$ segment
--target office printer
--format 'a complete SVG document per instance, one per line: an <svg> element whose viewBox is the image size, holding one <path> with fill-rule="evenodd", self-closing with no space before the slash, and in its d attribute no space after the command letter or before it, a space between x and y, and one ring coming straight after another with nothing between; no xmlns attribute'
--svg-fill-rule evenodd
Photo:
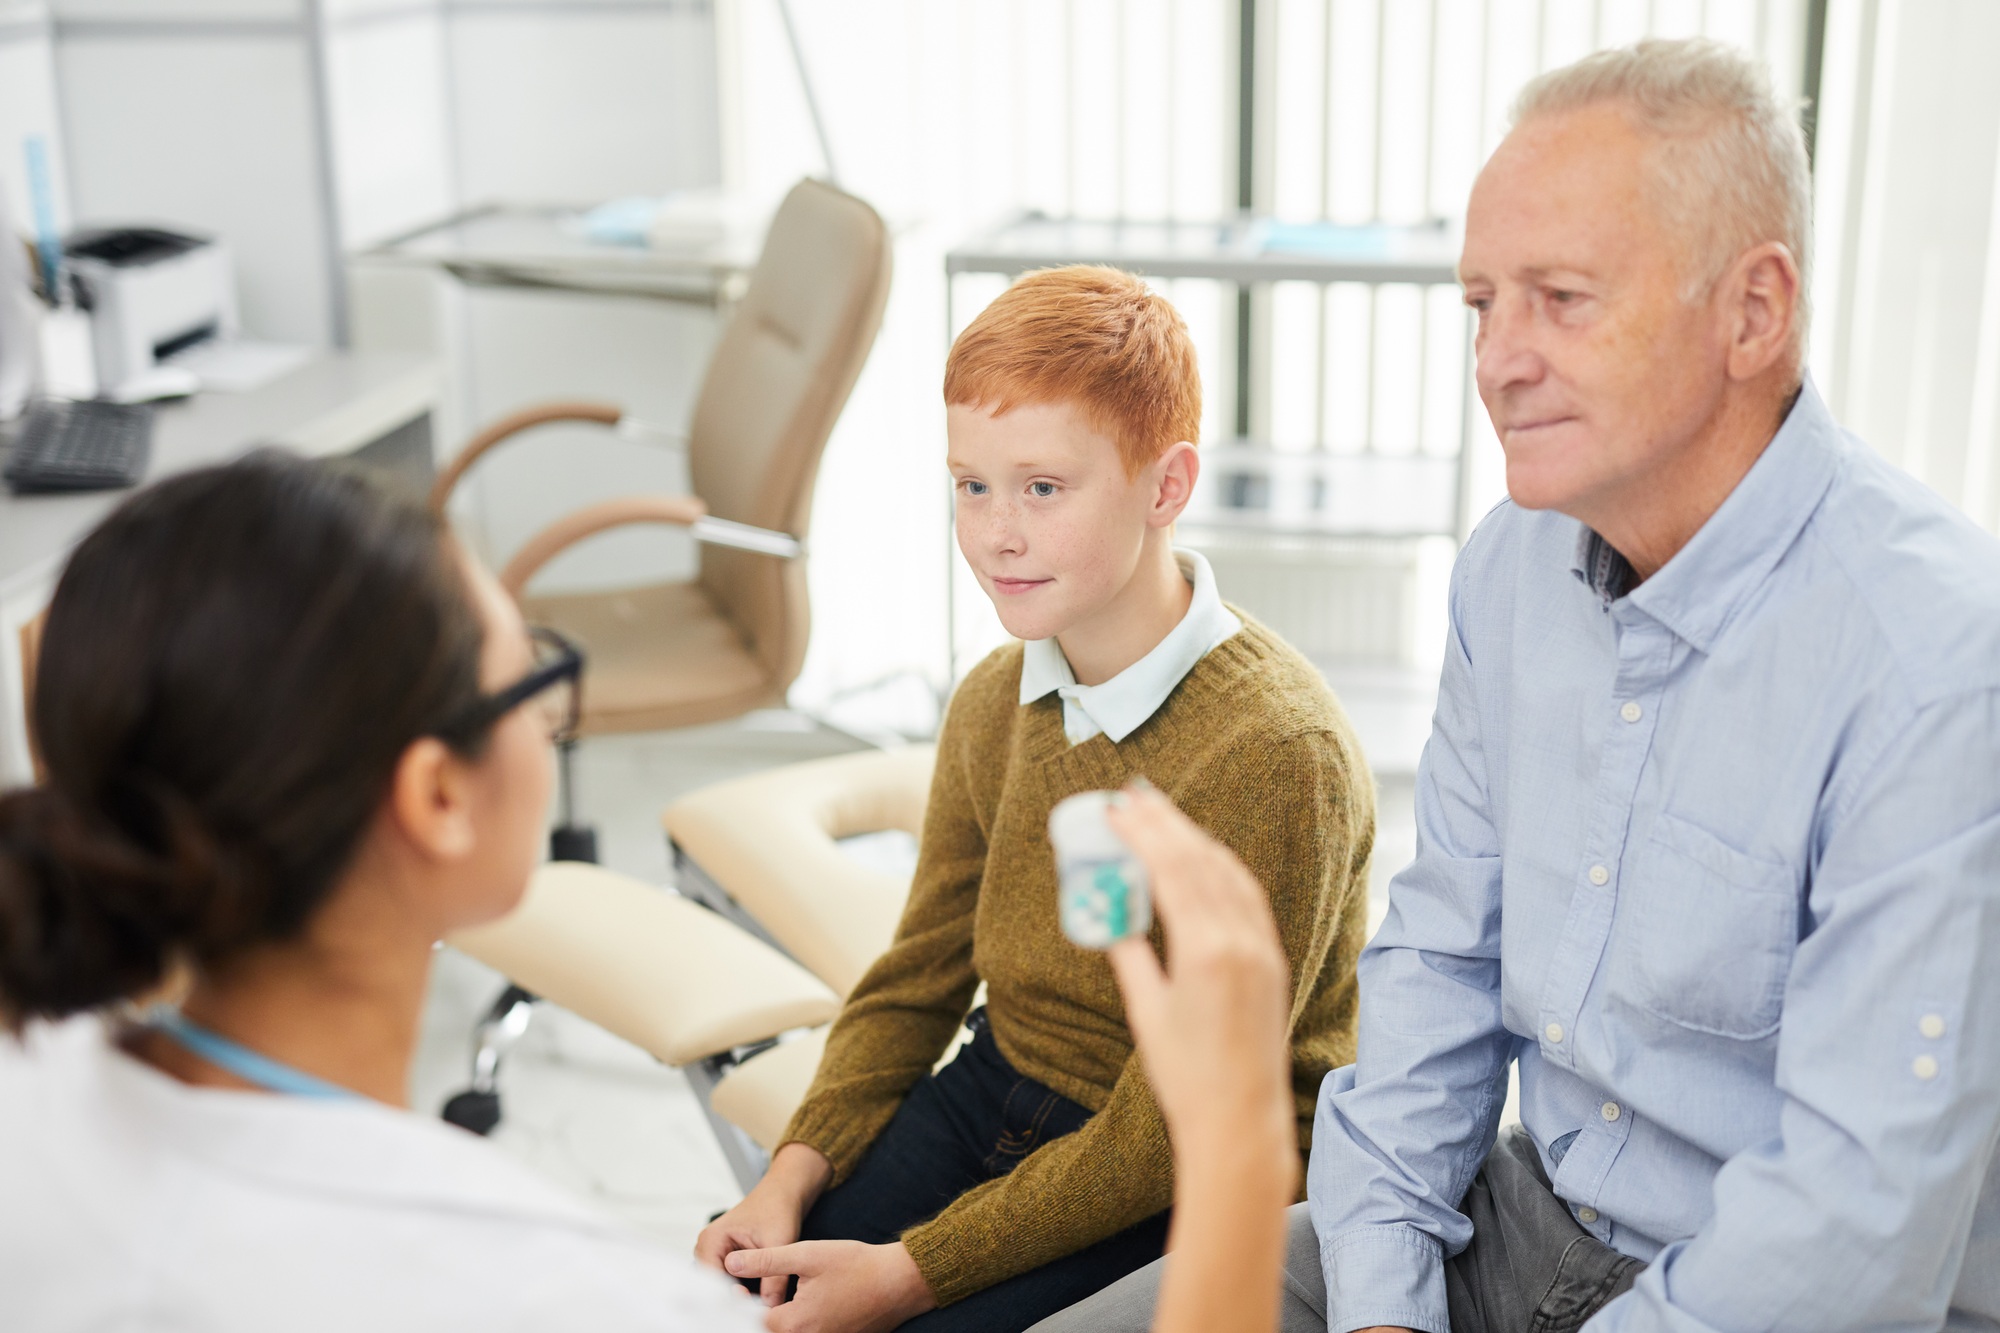
<svg viewBox="0 0 2000 1333"><path fill-rule="evenodd" d="M153 226L78 231L64 245L81 306L91 313L93 347L101 396L125 398L194 390L193 376L160 364L177 352L213 339L234 337L239 326L230 256L221 241Z"/></svg>

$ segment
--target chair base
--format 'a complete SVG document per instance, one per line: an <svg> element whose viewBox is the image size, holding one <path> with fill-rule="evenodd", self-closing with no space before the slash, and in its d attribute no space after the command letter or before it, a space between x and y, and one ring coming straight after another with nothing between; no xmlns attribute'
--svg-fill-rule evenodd
<svg viewBox="0 0 2000 1333"><path fill-rule="evenodd" d="M443 1120L480 1136L491 1135L503 1116L497 1081L502 1059L531 1025L536 996L511 982L491 1005L474 1032L471 1086L447 1099L440 1113ZM596 862L598 857L596 829L567 822L550 832L550 860ZM568 775L566 763L563 776L567 787Z"/></svg>
<svg viewBox="0 0 2000 1333"><path fill-rule="evenodd" d="M599 861L597 833L595 827L566 824L552 830L550 837L550 861L585 862L595 864Z"/></svg>
<svg viewBox="0 0 2000 1333"><path fill-rule="evenodd" d="M492 1004L476 1029L471 1086L448 1099L441 1112L443 1120L481 1136L490 1134L498 1125L502 1117L497 1081L502 1059L528 1029L537 997L517 985L509 984Z"/></svg>
<svg viewBox="0 0 2000 1333"><path fill-rule="evenodd" d="M497 1092L484 1092L468 1089L449 1098L442 1109L441 1118L447 1122L476 1135L487 1136L497 1126L501 1118L501 1109Z"/></svg>

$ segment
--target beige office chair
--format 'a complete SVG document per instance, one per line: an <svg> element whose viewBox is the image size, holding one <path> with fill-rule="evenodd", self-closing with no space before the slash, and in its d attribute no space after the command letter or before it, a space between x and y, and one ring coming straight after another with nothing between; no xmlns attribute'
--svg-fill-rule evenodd
<svg viewBox="0 0 2000 1333"><path fill-rule="evenodd" d="M840 850L839 840L890 829L920 831L934 758L930 746L813 761L715 785L675 803L662 818L674 837L681 891L703 906L597 868L557 863L540 869L521 909L501 921L455 937L449 942L548 999L642 1047L688 1075L733 1172L745 1191L756 1181L816 1072L829 1022L843 996L891 940L909 882L862 865Z"/></svg>
<svg viewBox="0 0 2000 1333"><path fill-rule="evenodd" d="M757 707L780 703L804 660L809 624L803 556L815 476L824 447L879 329L890 281L891 251L887 228L869 204L810 179L795 185L778 209L745 293L722 333L700 389L684 443L695 495L622 497L571 513L530 538L502 570L502 581L521 601L529 620L553 626L578 641L590 656L581 728L584 735L677 727L736 716ZM702 546L696 579L630 589L538 596L528 593L529 580L558 552L596 533L639 522L686 526ZM656 440L666 433L626 420L622 408L564 401L523 409L477 433L439 475L430 502L441 511L465 472L487 451L531 427L556 421L592 421Z"/></svg>
<svg viewBox="0 0 2000 1333"><path fill-rule="evenodd" d="M441 472L430 498L441 513L461 477L488 450L532 427L558 421L593 421L642 439L665 439L685 449L694 496L623 496L564 516L529 539L500 574L531 622L552 625L578 642L589 656L579 731L585 735L663 729L725 719L783 701L803 662L809 629L804 549L818 460L879 330L891 275L888 229L869 204L810 179L793 187L774 215L761 255L711 357L685 437L629 420L616 405L561 401L522 409L478 432ZM638 522L686 526L701 545L701 566L693 581L537 597L527 588L534 574L560 551L597 533ZM498 997L475 1033L471 1085L446 1103L445 1118L475 1132L488 1133L500 1120L497 1076L501 1058L529 1023L531 994L515 985ZM551 840L554 859L595 861L595 836L574 818L568 748L562 764L562 821Z"/></svg>

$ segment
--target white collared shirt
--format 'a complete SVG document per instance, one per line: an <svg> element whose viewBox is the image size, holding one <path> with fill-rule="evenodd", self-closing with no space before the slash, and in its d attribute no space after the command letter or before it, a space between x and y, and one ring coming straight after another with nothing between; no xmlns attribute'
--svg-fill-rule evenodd
<svg viewBox="0 0 2000 1333"><path fill-rule="evenodd" d="M200 1329L231 1333L282 1329L299 1333L483 1333L571 1328L636 1333L755 1333L761 1309L721 1279L625 1230L502 1155L495 1146L435 1120L361 1099L335 1101L183 1084L119 1051L97 1019L32 1025L21 1045L0 1032L0 1324L9 1329Z"/></svg>
<svg viewBox="0 0 2000 1333"><path fill-rule="evenodd" d="M1242 621L1222 604L1209 563L1197 552L1176 548L1173 554L1182 573L1194 589L1190 605L1182 620L1146 655L1109 680L1094 686L1079 685L1055 637L1025 642L1019 701L1024 706L1054 692L1062 698L1065 736L1073 747L1101 734L1118 744L1149 719L1197 663L1216 647L1242 629Z"/></svg>

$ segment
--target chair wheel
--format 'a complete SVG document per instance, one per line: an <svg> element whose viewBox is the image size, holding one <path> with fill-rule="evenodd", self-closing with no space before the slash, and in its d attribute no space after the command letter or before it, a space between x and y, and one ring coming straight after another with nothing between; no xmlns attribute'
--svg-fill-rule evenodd
<svg viewBox="0 0 2000 1333"><path fill-rule="evenodd" d="M483 1136L490 1134L502 1118L499 1093L488 1091L467 1090L451 1097L444 1106L441 1115L445 1121L475 1134Z"/></svg>

